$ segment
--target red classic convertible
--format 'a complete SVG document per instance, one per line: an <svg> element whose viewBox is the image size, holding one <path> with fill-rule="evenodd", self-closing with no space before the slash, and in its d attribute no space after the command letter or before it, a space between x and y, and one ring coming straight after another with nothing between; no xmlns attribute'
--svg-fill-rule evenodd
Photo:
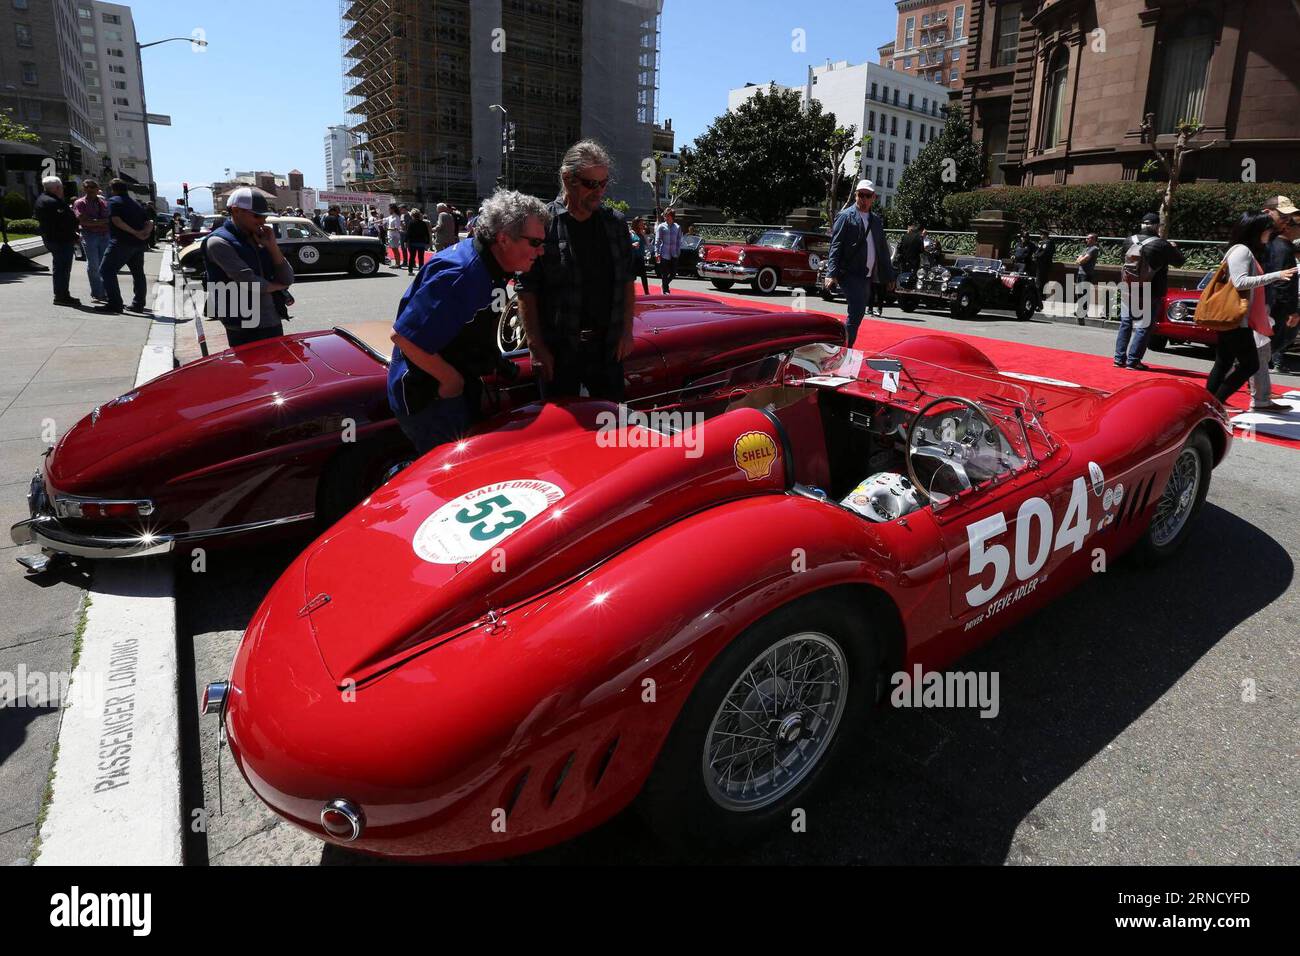
<svg viewBox="0 0 1300 956"><path fill-rule="evenodd" d="M186 365L98 407L70 429L48 453L29 487L29 518L13 526L10 537L18 544L38 543L45 553L18 559L38 571L53 553L104 559L165 553L192 543L246 542L306 525L328 526L409 461L412 453L388 406L385 387L391 347L388 322L373 322L253 343ZM795 311L784 315L723 305L710 298L675 295L638 298L634 351L625 364L629 396L645 396L688 385L696 377L806 343L843 341L843 325L832 317ZM485 392L486 413L532 401L538 396L526 350L507 355L521 370L514 383L491 381Z"/></svg>
<svg viewBox="0 0 1300 956"><path fill-rule="evenodd" d="M270 591L246 631L227 682L208 685L203 710L221 715L237 766L272 810L323 840L386 856L478 861L532 851L590 829L634 801L667 837L699 843L742 840L789 821L826 768L858 739L889 675L944 666L1087 578L1099 559L1135 549L1152 559L1168 558L1184 544L1231 438L1223 408L1198 386L1176 379L1144 379L1109 395L1070 383L999 371L981 352L956 339L924 334L875 357L837 346L804 346L774 368L751 365L707 377L642 417L602 402L518 408L500 428L431 453L371 496L297 558Z"/></svg>
<svg viewBox="0 0 1300 956"><path fill-rule="evenodd" d="M727 291L737 282L748 282L755 291L769 294L781 286L800 287L811 293L816 291L818 272L829 248L829 236L823 233L785 230L769 230L761 235L755 244L703 246L696 270L700 277L710 279L716 289Z"/></svg>

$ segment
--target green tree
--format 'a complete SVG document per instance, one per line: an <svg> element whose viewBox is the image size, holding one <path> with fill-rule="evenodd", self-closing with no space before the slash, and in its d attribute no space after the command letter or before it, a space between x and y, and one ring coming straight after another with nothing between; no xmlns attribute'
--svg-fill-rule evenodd
<svg viewBox="0 0 1300 956"><path fill-rule="evenodd" d="M981 185L983 170L980 144L972 140L972 132L961 110L953 109L938 137L925 145L912 163L905 168L897 192L886 213L890 227L900 228L914 222L930 228L944 224L943 200L946 196L975 189Z"/></svg>
<svg viewBox="0 0 1300 956"><path fill-rule="evenodd" d="M717 206L730 216L751 218L767 224L777 224L796 207L820 204L826 194L830 170L827 158L837 125L833 114L825 113L815 99L805 109L797 92L773 88L757 91L735 111L720 115L692 146L682 148L680 171L684 183L678 193L699 204Z"/></svg>
<svg viewBox="0 0 1300 956"><path fill-rule="evenodd" d="M622 213L626 216L628 214L630 207L628 202L623 200L618 200L611 198L604 199L604 205L609 208L614 209Z"/></svg>
<svg viewBox="0 0 1300 956"><path fill-rule="evenodd" d="M838 211L841 189L842 171L843 163L851 151L857 150L857 161L855 165L860 166L861 151L864 145L871 141L872 137L857 137L857 127L851 124L846 128L838 127L832 132L827 145L827 159L829 168L830 186L826 199L825 216L828 223L833 222Z"/></svg>
<svg viewBox="0 0 1300 956"><path fill-rule="evenodd" d="M13 118L11 108L0 109L0 141L12 141L39 145L40 139L38 135Z"/></svg>

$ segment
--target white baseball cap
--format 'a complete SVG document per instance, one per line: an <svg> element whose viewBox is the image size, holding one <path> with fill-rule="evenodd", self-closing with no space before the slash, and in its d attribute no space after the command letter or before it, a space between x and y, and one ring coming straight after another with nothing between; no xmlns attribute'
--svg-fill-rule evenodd
<svg viewBox="0 0 1300 956"><path fill-rule="evenodd" d="M261 192L248 187L240 187L231 193L226 204L228 209L238 208L246 210L257 216L265 217L273 213L265 195Z"/></svg>
<svg viewBox="0 0 1300 956"><path fill-rule="evenodd" d="M876 190L873 182L868 179L859 180L854 192L865 190L875 194Z"/></svg>

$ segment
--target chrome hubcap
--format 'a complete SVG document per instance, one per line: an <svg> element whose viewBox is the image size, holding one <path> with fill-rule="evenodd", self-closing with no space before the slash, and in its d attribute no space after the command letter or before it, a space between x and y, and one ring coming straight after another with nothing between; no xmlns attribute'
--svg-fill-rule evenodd
<svg viewBox="0 0 1300 956"><path fill-rule="evenodd" d="M837 729L847 703L848 669L842 650L824 634L800 632L773 645L749 663L723 699L706 736L702 764L708 794L719 806L732 811L748 811L765 807L781 799L805 779L822 758Z"/></svg>
<svg viewBox="0 0 1300 956"><path fill-rule="evenodd" d="M1151 535L1153 543L1158 546L1165 546L1176 537L1185 525L1193 507L1201 478L1201 457L1191 448L1185 448L1176 461L1153 518Z"/></svg>

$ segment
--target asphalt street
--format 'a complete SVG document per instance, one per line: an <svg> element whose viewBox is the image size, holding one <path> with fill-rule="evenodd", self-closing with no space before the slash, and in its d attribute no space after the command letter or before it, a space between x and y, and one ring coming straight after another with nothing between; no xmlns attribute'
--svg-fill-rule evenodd
<svg viewBox="0 0 1300 956"><path fill-rule="evenodd" d="M835 782L807 806L807 832L782 833L743 854L682 858L663 848L632 811L565 845L516 861L522 864L647 862L1092 864L1295 863L1300 859L1300 785L1295 766L1300 666L1300 590L1292 586L1300 544L1295 449L1239 440L1213 478L1206 507L1178 560L1153 570L1122 561L961 662L961 669L1000 673L1001 710L993 720L962 710L877 710L867 747L846 757ZM190 835L189 860L217 864L355 864L368 860L322 844L272 815L252 794L225 753L219 761L215 721L191 721L185 729L188 807L205 810L206 827ZM301 543L272 550L210 553L204 573L180 572L178 613L183 648L192 648L194 697L208 680L224 679L247 620ZM392 315L409 279L386 269L378 277L299 280L291 332ZM1024 323L999 315L960 323L943 314L887 312L884 321L919 330L950 330L1097 355L1110 354L1111 332L1042 320ZM1160 363L1207 371L1207 350L1188 347L1160 356ZM677 291L712 291L707 283L681 279ZM845 307L810 299L807 308L842 312ZM1278 385L1300 386L1297 376L1281 376ZM178 324L178 343L193 327Z"/></svg>

